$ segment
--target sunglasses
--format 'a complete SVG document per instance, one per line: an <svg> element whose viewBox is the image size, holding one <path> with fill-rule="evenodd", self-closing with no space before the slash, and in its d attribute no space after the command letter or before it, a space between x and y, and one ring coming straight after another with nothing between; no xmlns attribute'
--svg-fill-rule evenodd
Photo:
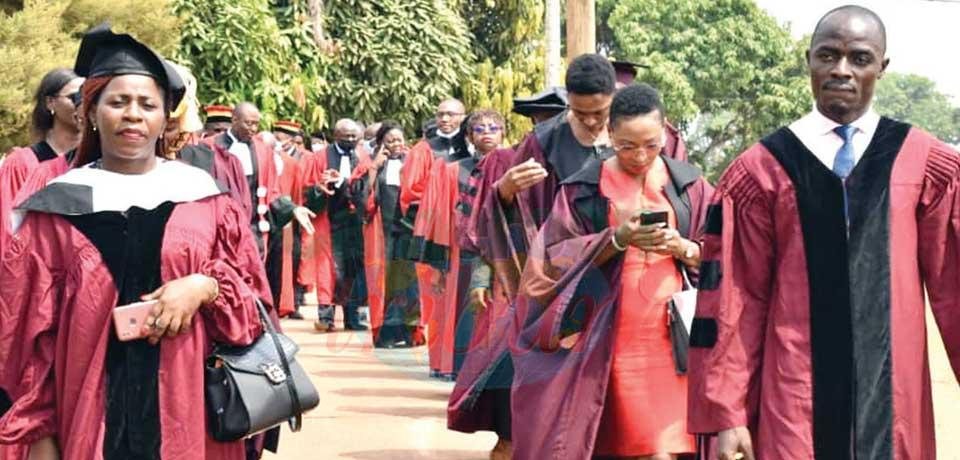
<svg viewBox="0 0 960 460"><path fill-rule="evenodd" d="M502 127L498 125L479 125L472 128L474 134L484 134L489 132L494 134L498 133L502 131Z"/></svg>

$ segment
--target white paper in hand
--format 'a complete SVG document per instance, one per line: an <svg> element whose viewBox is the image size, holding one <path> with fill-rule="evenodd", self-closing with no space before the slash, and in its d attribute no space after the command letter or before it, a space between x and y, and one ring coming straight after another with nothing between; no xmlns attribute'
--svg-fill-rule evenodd
<svg viewBox="0 0 960 460"><path fill-rule="evenodd" d="M389 159L386 163L386 170L385 174L386 184L392 186L400 186L400 174L402 166L402 161L398 159Z"/></svg>

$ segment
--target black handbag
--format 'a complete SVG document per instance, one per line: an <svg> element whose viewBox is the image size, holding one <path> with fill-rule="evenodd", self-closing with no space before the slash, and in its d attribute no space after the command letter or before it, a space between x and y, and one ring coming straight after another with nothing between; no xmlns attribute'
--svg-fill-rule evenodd
<svg viewBox="0 0 960 460"><path fill-rule="evenodd" d="M687 366L689 346L689 328L696 308L697 298L697 291L690 282L686 267L680 266L683 282L682 291L674 294L668 304L669 326L675 368L677 375L685 375L687 371Z"/></svg>
<svg viewBox="0 0 960 460"><path fill-rule="evenodd" d="M293 359L299 347L287 337L277 332L262 303L257 299L257 308L265 331L251 346L233 346L217 345L205 363L205 391L208 416L211 433L215 440L223 442L236 441L264 431L289 420L291 431L299 431L302 423L302 414L320 404L318 393L302 366Z"/></svg>

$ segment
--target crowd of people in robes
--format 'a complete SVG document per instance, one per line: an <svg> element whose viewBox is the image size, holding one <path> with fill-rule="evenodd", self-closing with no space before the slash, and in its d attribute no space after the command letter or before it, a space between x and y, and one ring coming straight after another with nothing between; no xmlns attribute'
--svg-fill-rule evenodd
<svg viewBox="0 0 960 460"><path fill-rule="evenodd" d="M732 162L714 188L689 160L682 135L667 119L669 97L636 80L636 65L589 53L570 61L563 85L514 102L513 112L530 118L535 127L510 146L504 114L448 97L416 132L392 120L337 120L329 137L286 119L261 132L260 109L250 102L207 106L201 122L196 81L187 69L164 59L134 38L99 25L84 36L74 69L51 70L38 86L32 120L34 145L11 150L0 164L0 459L253 459L277 447L277 429L233 444L213 441L204 425L203 361L214 344L249 344L263 333L255 300L267 305L273 322L303 320L308 294L317 300L316 333L334 332L339 306L344 330L369 332L374 348L427 348L429 377L454 383L446 414L449 430L497 434L490 459L935 459L936 455L924 310L929 300L956 376L960 375L960 158L952 148L916 127L878 115L872 110L873 87L888 66L886 31L880 16L860 6L843 6L826 13L811 34L807 62L815 105L809 114L766 136ZM143 340L121 341L111 326L115 307L155 299Z"/></svg>

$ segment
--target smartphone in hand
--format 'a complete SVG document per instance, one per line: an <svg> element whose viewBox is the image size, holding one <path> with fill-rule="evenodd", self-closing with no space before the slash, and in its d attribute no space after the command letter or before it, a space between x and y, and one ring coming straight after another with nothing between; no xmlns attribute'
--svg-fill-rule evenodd
<svg viewBox="0 0 960 460"><path fill-rule="evenodd" d="M146 321L158 301L153 299L152 301L139 302L116 307L113 313L115 327L118 339L121 341L129 341L146 338L148 335L145 331Z"/></svg>
<svg viewBox="0 0 960 460"><path fill-rule="evenodd" d="M640 224L645 226L650 225L662 223L665 224L668 222L668 211L643 211L641 214Z"/></svg>

